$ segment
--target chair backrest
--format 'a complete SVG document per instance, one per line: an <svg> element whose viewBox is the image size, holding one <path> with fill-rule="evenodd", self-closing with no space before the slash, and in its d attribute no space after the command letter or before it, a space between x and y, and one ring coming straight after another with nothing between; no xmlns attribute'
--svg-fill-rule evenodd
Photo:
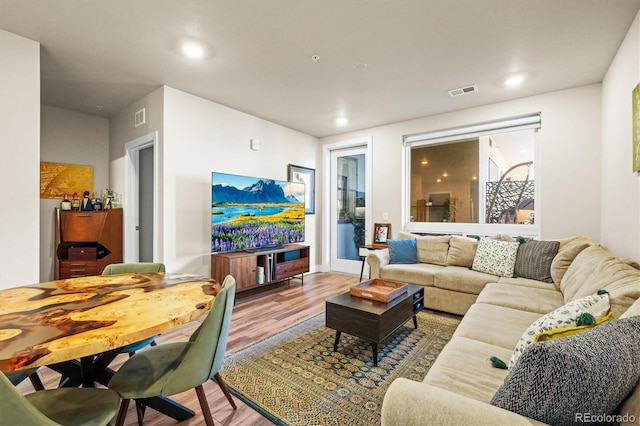
<svg viewBox="0 0 640 426"><path fill-rule="evenodd" d="M9 380L4 373L0 372L0 414L0 426L13 426L17 424L50 425L56 425L58 424L44 415L25 398Z"/></svg>
<svg viewBox="0 0 640 426"><path fill-rule="evenodd" d="M101 275L111 275L123 273L148 273L165 272L165 265L162 263L141 262L139 263L122 263L110 264L105 267Z"/></svg>
<svg viewBox="0 0 640 426"><path fill-rule="evenodd" d="M173 372L164 387L162 394L171 395L196 387L214 376L222 365L226 349L231 320L231 314L234 306L236 282L232 276L228 275L224 280L221 291L217 294L213 304L206 317L198 329L192 334L188 348L180 364Z"/></svg>

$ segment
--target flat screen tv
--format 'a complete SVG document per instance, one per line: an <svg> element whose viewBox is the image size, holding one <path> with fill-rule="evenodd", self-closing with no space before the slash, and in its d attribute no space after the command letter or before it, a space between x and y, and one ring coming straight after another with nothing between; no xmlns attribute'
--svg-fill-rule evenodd
<svg viewBox="0 0 640 426"><path fill-rule="evenodd" d="M300 183L222 173L212 171L211 236L211 252L270 249L292 243L304 242L305 236L305 185Z"/></svg>

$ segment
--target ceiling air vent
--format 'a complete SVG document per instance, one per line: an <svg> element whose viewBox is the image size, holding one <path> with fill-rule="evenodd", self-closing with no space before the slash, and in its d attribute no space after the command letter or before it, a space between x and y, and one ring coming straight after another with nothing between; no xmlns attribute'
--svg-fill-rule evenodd
<svg viewBox="0 0 640 426"><path fill-rule="evenodd" d="M453 89L448 91L451 97L455 97L471 93L476 92L479 90L477 86L478 85L473 84L473 85L466 86L461 88Z"/></svg>

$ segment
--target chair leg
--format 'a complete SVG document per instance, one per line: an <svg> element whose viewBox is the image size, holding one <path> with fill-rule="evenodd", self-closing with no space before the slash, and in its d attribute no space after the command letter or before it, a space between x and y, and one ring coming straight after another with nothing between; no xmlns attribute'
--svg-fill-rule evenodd
<svg viewBox="0 0 640 426"><path fill-rule="evenodd" d="M230 403L234 410L237 409L236 405L232 398L232 397L219 373L216 373L214 376L215 381L216 381L223 392L227 399Z"/></svg>
<svg viewBox="0 0 640 426"><path fill-rule="evenodd" d="M119 410L116 422L116 426L123 426L125 421L130 399L123 399Z"/></svg>
<svg viewBox="0 0 640 426"><path fill-rule="evenodd" d="M138 423L138 426L143 426L143 422L145 411L145 406L140 402L136 400L135 403L136 407L136 411Z"/></svg>
<svg viewBox="0 0 640 426"><path fill-rule="evenodd" d="M195 387L195 388L201 408L205 421L206 426L214 426L214 422L210 411L204 390L201 384Z"/></svg>
<svg viewBox="0 0 640 426"><path fill-rule="evenodd" d="M29 377L30 380L33 386L36 391L41 391L45 389L43 384L37 372L33 372Z"/></svg>

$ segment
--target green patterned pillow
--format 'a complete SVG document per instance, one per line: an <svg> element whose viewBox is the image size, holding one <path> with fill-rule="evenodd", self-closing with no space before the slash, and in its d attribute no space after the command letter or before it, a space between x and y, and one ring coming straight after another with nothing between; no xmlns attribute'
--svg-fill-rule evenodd
<svg viewBox="0 0 640 426"><path fill-rule="evenodd" d="M519 362L507 375L503 384L497 391L490 404L549 424L575 424L585 422L584 415L605 416L612 414L634 388L640 377L640 365L637 355L640 351L640 317L636 316L607 322L578 335L537 343L529 347L522 355Z"/></svg>
<svg viewBox="0 0 640 426"><path fill-rule="evenodd" d="M489 239L490 238L484 238L479 241L473 262L472 269L477 271L505 277L512 277L513 275L519 243Z"/></svg>
<svg viewBox="0 0 640 426"><path fill-rule="evenodd" d="M610 308L609 293L605 293L588 296L572 301L534 321L523 334L515 348L508 365L509 369L513 368L519 358L528 347L533 344L535 339L538 334L562 327L568 327L575 326L579 316L584 313L588 313L592 315L596 321L609 314Z"/></svg>

